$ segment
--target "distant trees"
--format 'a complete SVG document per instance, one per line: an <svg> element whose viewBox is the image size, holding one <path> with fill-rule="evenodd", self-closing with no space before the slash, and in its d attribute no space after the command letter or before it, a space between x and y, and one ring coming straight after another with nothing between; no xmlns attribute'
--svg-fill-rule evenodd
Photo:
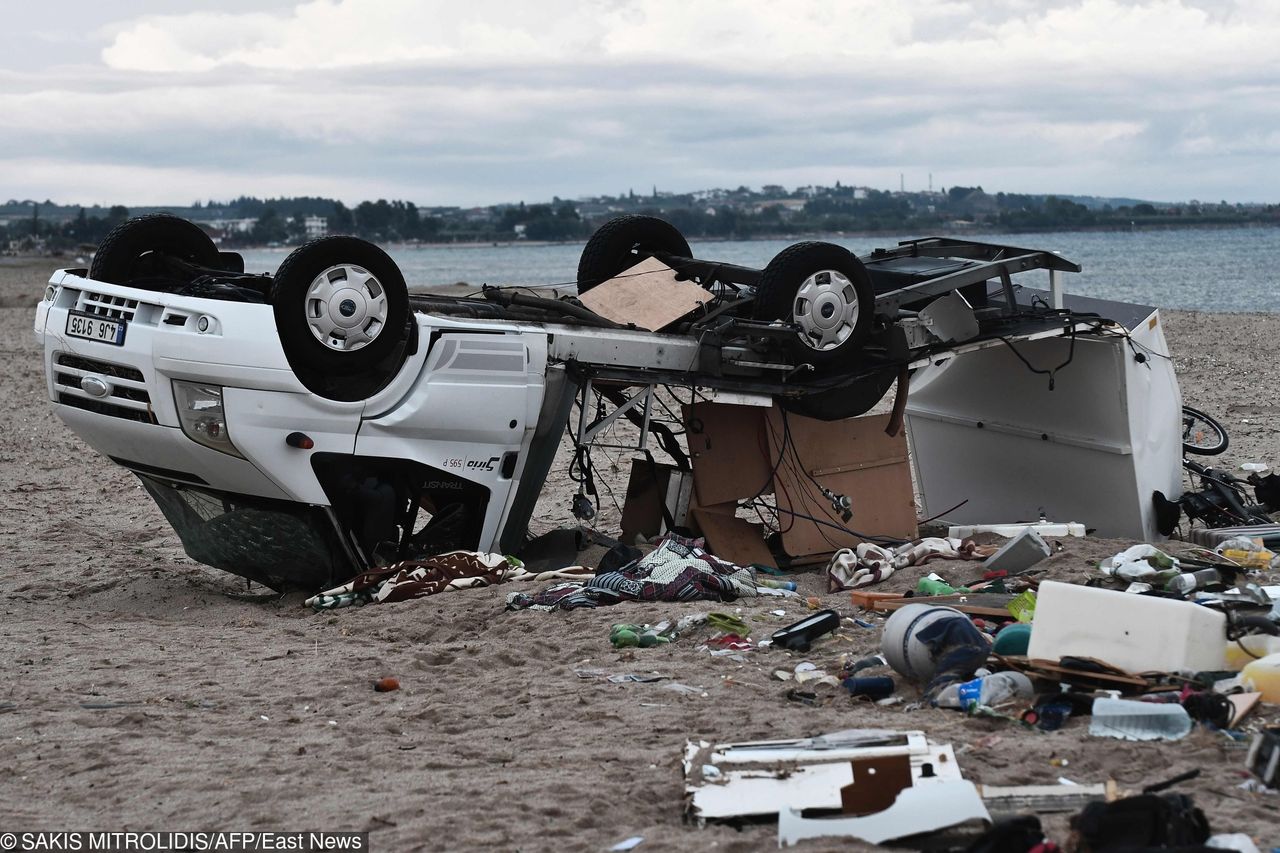
<svg viewBox="0 0 1280 853"><path fill-rule="evenodd" d="M591 230L583 221L572 203L562 202L557 206L543 204L527 206L522 202L517 205L503 209L497 222L497 232L510 234L517 233L517 226L523 226L523 234L526 239L544 241L570 240L587 236Z"/></svg>
<svg viewBox="0 0 1280 853"><path fill-rule="evenodd" d="M970 229L1006 231L1206 225L1225 226L1252 223L1280 225L1280 205L1245 205L1194 201L1173 205L1132 202L1091 206L1063 196L985 192L982 186L954 186L939 192L893 192L836 182L835 186L807 186L792 190L772 183L756 191L744 186L677 193L638 194L632 191L577 202L554 197L550 203L519 203L467 208L441 207L425 211L409 200L365 200L351 207L338 200L307 196L266 199L244 196L225 202L210 200L184 208L143 208L132 213L169 212L199 222L226 247L269 244L296 245L309 237L308 219L324 218L328 233L353 234L375 242L426 241L493 242L518 240L553 241L583 240L607 219L620 214L648 214L667 219L689 238L795 237L854 232L932 233ZM0 206L0 249L14 242L19 250L61 250L96 245L132 212L123 205L80 207L44 201L11 199Z"/></svg>
<svg viewBox="0 0 1280 853"><path fill-rule="evenodd" d="M285 219L278 213L274 207L266 207L258 218L250 232L253 242L260 244L283 244L289 239L289 230Z"/></svg>

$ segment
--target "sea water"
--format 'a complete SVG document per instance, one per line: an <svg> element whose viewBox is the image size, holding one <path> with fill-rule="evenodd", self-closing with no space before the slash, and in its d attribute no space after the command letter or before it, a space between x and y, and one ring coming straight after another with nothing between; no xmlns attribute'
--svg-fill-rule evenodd
<svg viewBox="0 0 1280 853"><path fill-rule="evenodd" d="M965 238L1057 252L1084 267L1080 274L1063 274L1063 285L1069 293L1175 309L1221 312L1280 312L1280 227L1216 229L1200 228L1121 232L1057 232L1018 234L959 235ZM389 252L401 268L412 290L464 282L479 289L483 285L559 286L571 293L583 243L540 245L515 243L494 245L387 246ZM748 241L691 241L697 257L762 268L782 249L799 240L822 239L845 246L858 255L878 247L891 247L914 235L797 237L793 239ZM243 251L248 272L273 272L290 250L260 249ZM1015 278L1028 286L1047 287L1048 274L1038 270Z"/></svg>

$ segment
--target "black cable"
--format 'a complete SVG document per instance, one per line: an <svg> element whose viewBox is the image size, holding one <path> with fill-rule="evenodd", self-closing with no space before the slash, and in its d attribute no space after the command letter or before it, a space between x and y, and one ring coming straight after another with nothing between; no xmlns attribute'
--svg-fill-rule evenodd
<svg viewBox="0 0 1280 853"><path fill-rule="evenodd" d="M1009 339L1003 336L997 336L1010 350L1032 373L1049 376L1048 390L1053 392L1055 385L1056 373L1070 364L1074 357L1074 350L1076 338L1075 325L1071 324L1069 332L1069 350L1066 359L1056 367L1049 369L1038 368L1032 365L1028 359L1023 356Z"/></svg>
<svg viewBox="0 0 1280 853"><path fill-rule="evenodd" d="M826 526L844 533L853 535L863 540L883 545L897 546L905 544L907 540L884 535L865 534L842 525L834 524L813 516L775 506L774 511L796 517L805 519L817 524Z"/></svg>
<svg viewBox="0 0 1280 853"><path fill-rule="evenodd" d="M968 503L970 499L966 498L952 507L929 518L921 520L918 524L922 525L927 524L945 516Z"/></svg>

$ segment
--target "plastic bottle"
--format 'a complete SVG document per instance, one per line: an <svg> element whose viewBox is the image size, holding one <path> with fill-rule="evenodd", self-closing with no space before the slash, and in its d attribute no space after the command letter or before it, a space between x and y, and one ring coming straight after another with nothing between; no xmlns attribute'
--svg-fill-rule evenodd
<svg viewBox="0 0 1280 853"><path fill-rule="evenodd" d="M1268 703L1280 703L1280 653L1269 655L1246 665L1241 672L1241 680L1246 689L1262 693L1262 701Z"/></svg>
<svg viewBox="0 0 1280 853"><path fill-rule="evenodd" d="M935 576L927 576L920 579L917 585L916 591L927 596L937 596L952 595L958 593L969 592L967 588L963 587L957 588L952 586L945 581Z"/></svg>
<svg viewBox="0 0 1280 853"><path fill-rule="evenodd" d="M758 586L775 589L780 589L790 591L796 591L797 585L794 581L776 580L778 579L757 577L756 582Z"/></svg>
<svg viewBox="0 0 1280 853"><path fill-rule="evenodd" d="M1209 585L1222 583L1222 579L1216 569L1206 568L1192 572L1180 574L1169 580L1166 585L1165 590L1186 594L1198 589L1202 589Z"/></svg>
<svg viewBox="0 0 1280 853"><path fill-rule="evenodd" d="M864 696L874 699L880 699L888 697L894 692L895 684L892 678L887 676L871 676L869 677L850 677L843 680L842 685L853 696Z"/></svg>
<svg viewBox="0 0 1280 853"><path fill-rule="evenodd" d="M1262 634L1254 634L1240 637L1238 641L1229 641L1226 645L1226 668L1233 671L1241 671L1244 667L1257 660L1268 656L1280 654L1280 637Z"/></svg>
<svg viewBox="0 0 1280 853"><path fill-rule="evenodd" d="M1034 690L1028 677L1019 672L1000 672L962 683L949 685L939 692L935 704L939 707L969 709L976 705L993 707L1015 698L1028 698L1034 695Z"/></svg>
<svg viewBox="0 0 1280 853"><path fill-rule="evenodd" d="M1089 731L1090 735L1141 741L1152 740L1179 740L1191 731L1193 721L1181 705L1152 703L1116 698L1102 697L1094 700Z"/></svg>

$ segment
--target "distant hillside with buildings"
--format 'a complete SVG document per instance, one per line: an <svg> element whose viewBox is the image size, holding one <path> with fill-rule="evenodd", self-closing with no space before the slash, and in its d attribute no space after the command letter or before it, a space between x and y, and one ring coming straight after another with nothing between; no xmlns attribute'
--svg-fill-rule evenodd
<svg viewBox="0 0 1280 853"><path fill-rule="evenodd" d="M260 198L250 197L163 207L88 206L12 199L0 205L0 246L7 251L91 251L111 228L131 216L165 211L199 223L223 246L289 245L332 233L352 233L381 242L494 242L583 240L604 221L617 215L643 213L667 218L689 237L740 239L850 233L909 232L1018 231L1280 224L1280 206L1200 202L1159 203L1127 198L987 192L981 187L954 187L932 191L892 191L836 183L832 186L811 185L792 188L776 185L681 192L651 191L527 203L522 201L485 206L419 206L409 201L364 201L352 208L337 200L319 197Z"/></svg>

